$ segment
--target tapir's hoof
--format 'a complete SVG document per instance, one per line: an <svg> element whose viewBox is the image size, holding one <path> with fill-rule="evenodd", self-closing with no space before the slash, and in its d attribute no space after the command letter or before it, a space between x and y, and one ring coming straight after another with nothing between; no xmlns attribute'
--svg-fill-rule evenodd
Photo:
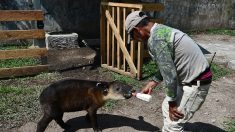
<svg viewBox="0 0 235 132"><path fill-rule="evenodd" d="M67 124L64 124L62 128L66 130L72 129L71 128L71 126Z"/></svg>
<svg viewBox="0 0 235 132"><path fill-rule="evenodd" d="M100 129L95 129L94 132L101 132L103 131L99 128Z"/></svg>

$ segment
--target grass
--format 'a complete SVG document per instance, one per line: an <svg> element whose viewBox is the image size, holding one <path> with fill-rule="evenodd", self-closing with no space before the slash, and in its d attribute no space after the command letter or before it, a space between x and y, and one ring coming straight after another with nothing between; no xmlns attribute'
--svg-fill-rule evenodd
<svg viewBox="0 0 235 132"><path fill-rule="evenodd" d="M101 107L102 110L109 111L113 110L117 104L117 101L115 100L108 100L103 107Z"/></svg>
<svg viewBox="0 0 235 132"><path fill-rule="evenodd" d="M29 66L33 65L40 64L40 59L38 58L19 58L17 59L12 59L0 60L0 68L9 68L16 67ZM26 49L30 44L31 43L27 43L25 44L20 44L16 45L18 44L10 45L2 45L0 46L0 50L7 50L22 49Z"/></svg>
<svg viewBox="0 0 235 132"><path fill-rule="evenodd" d="M148 79L152 78L152 76L156 75L156 70L157 72L158 68L155 62L151 60L149 61L143 65L143 77L148 80ZM213 79L214 81L231 73L231 71L229 69L225 68L222 66L215 63L212 63L211 70L212 68L213 75ZM112 73L113 76L115 80L118 80L125 83L133 86L138 87L142 85L140 82L135 79L127 77L126 76L115 73Z"/></svg>
<svg viewBox="0 0 235 132"><path fill-rule="evenodd" d="M209 29L202 31L190 31L187 33L192 34L199 34L203 33L206 34L221 35L226 35L235 36L235 30L227 29L219 28L215 28L213 29Z"/></svg>
<svg viewBox="0 0 235 132"><path fill-rule="evenodd" d="M21 58L17 59L13 59L1 60L0 63L0 68L9 68L16 67L29 66L33 65L40 64L40 60L37 58Z"/></svg>
<svg viewBox="0 0 235 132"><path fill-rule="evenodd" d="M0 128L12 128L20 126L24 123L30 121L36 122L40 118L41 114L38 98L40 94L44 87L45 87L51 82L59 79L57 73L45 73L34 77L16 78L5 80L0 80L0 125L1 123Z"/></svg>
<svg viewBox="0 0 235 132"><path fill-rule="evenodd" d="M227 132L235 132L235 119L231 119L223 122L224 127Z"/></svg>
<svg viewBox="0 0 235 132"><path fill-rule="evenodd" d="M221 78L222 77L223 77L231 73L231 71L230 70L219 65L215 63L212 63L211 67L213 74L213 81L215 81Z"/></svg>
<svg viewBox="0 0 235 132"><path fill-rule="evenodd" d="M137 80L133 78L128 77L117 73L111 72L112 76L114 80L118 80L119 81L132 86L135 88L140 87L142 84Z"/></svg>
<svg viewBox="0 0 235 132"><path fill-rule="evenodd" d="M9 128L15 127L21 125L22 122L28 120L34 120L39 114L40 109L39 111L38 95L40 91L40 88L35 87L27 88L18 87L8 86L10 87L4 86L0 86L0 101L1 99L0 106L0 122L4 127Z"/></svg>

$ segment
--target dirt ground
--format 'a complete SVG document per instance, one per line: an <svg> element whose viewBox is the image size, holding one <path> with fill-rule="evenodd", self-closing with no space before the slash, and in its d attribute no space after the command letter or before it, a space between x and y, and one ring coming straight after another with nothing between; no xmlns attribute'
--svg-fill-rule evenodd
<svg viewBox="0 0 235 132"><path fill-rule="evenodd" d="M163 124L162 119L161 108L161 104L164 98L164 92L160 90L155 90L152 94L152 100L149 102L145 102L134 97L130 98L132 99L118 101L116 106L112 110L108 111L103 109L99 109L98 114L98 122L100 126L103 130L103 132L128 132L145 131L152 132L161 131L162 126ZM223 122L235 117L235 74L234 72L231 74L218 80L213 82L206 100L201 108L190 121L187 125L187 128L195 132L224 132ZM92 70L88 68L84 68L79 70L75 70L67 71L60 74L64 77L73 77L85 79L98 80L111 80L110 74L107 72L102 72L96 68ZM86 112L83 111L79 112L65 113L63 118L65 122L66 122L72 126L72 131L83 132L91 132L92 130L90 124L85 121L85 117ZM27 132L32 132L36 130L36 122L29 122L18 128L17 127L8 131ZM64 131L53 120L45 131L48 132L60 132ZM144 81L141 83L145 83Z"/></svg>

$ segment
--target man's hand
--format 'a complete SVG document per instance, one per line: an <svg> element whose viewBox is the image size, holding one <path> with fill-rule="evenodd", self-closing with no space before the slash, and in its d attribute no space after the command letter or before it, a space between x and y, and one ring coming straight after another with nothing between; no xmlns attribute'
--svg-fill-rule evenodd
<svg viewBox="0 0 235 132"><path fill-rule="evenodd" d="M183 115L181 112L179 112L177 108L178 108L176 102L174 101L170 102L168 102L169 104L169 116L172 121L178 121L178 120L183 118L184 117L184 113Z"/></svg>
<svg viewBox="0 0 235 132"><path fill-rule="evenodd" d="M154 81L152 81L148 82L148 84L142 89L141 93L150 94L151 94L152 91L154 87L155 87L159 84L158 83Z"/></svg>

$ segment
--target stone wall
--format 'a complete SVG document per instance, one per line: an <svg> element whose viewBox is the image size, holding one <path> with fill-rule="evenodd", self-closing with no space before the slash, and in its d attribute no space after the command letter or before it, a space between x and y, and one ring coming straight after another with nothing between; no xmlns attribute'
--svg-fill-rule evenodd
<svg viewBox="0 0 235 132"><path fill-rule="evenodd" d="M235 0L140 0L143 2L160 2L164 4L165 8L164 12L158 13L154 13L154 17L159 17L164 19L164 24L183 30L201 30L209 28L235 28ZM45 13L45 31L56 32L62 31L65 32L75 32L82 37L88 39L93 38L99 38L100 18L100 0L41 0L41 6ZM0 5L0 9L33 9L33 0L1 0ZM0 28L27 28L27 26L31 26L31 24L26 22L20 22L16 23L7 23L9 24L1 23ZM127 1L125 0L114 0L117 1Z"/></svg>
<svg viewBox="0 0 235 132"><path fill-rule="evenodd" d="M165 24L184 30L201 30L211 28L235 28L234 24L233 24L235 20L234 17L235 11L235 4L234 0L183 0L185 1L179 0L159 0L166 6L165 10L162 14L161 12L161 17L163 17L165 21Z"/></svg>
<svg viewBox="0 0 235 132"><path fill-rule="evenodd" d="M33 5L32 0L0 0L0 10L28 10L33 9ZM20 21L22 22L0 22L0 29L26 29L30 27L31 29L32 25L30 22L24 22Z"/></svg>

